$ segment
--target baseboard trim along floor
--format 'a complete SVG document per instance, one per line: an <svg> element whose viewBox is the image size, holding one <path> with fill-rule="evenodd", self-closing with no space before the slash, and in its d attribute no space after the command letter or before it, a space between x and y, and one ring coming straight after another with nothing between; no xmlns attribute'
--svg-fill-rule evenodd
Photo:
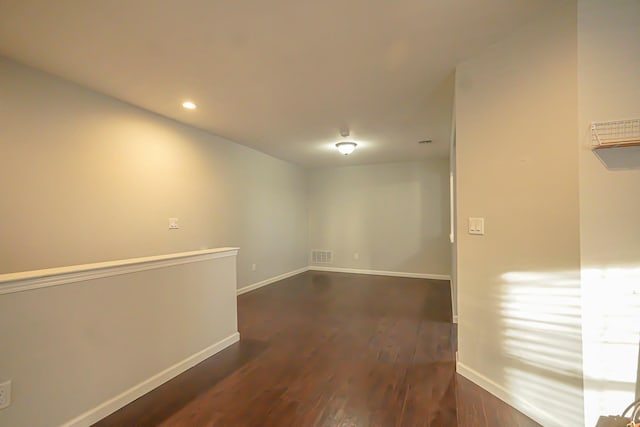
<svg viewBox="0 0 640 427"><path fill-rule="evenodd" d="M302 268L281 274L237 289L237 295L241 295L246 293L269 285L284 279L309 271L331 272L357 274L385 276L396 277L415 278L435 280L440 280L451 281L450 275L419 273L401 272L376 270L358 269L332 267L312 266L308 266Z"/></svg>
<svg viewBox="0 0 640 427"><path fill-rule="evenodd" d="M333 267L316 266L310 266L308 269L312 271L335 272L357 274L374 275L395 277L416 278L436 280L445 280L450 281L451 279L450 275L439 274L419 273L389 271L345 268Z"/></svg>
<svg viewBox="0 0 640 427"><path fill-rule="evenodd" d="M233 344L239 341L241 335L237 332L194 354L134 386L116 396L62 425L61 427L88 427L142 396L215 354L223 350Z"/></svg>
<svg viewBox="0 0 640 427"><path fill-rule="evenodd" d="M295 270L257 282L253 284L248 285L241 288L237 289L237 296L271 284L276 282L302 273L308 271L309 267L303 267L303 268Z"/></svg>
<svg viewBox="0 0 640 427"><path fill-rule="evenodd" d="M510 392L501 385L495 382L471 368L458 361L456 364L456 369L457 373L469 380L507 404L544 426L551 427L557 426L560 427L566 425L547 412L517 396L514 392Z"/></svg>

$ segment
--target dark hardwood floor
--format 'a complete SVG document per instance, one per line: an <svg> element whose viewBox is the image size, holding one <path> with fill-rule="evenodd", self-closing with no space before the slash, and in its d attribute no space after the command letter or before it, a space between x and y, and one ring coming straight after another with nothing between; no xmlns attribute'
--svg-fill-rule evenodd
<svg viewBox="0 0 640 427"><path fill-rule="evenodd" d="M442 427L463 426L534 426L538 425L455 373L455 326L452 322L449 283L427 280L329 273L308 272L238 297L240 342L217 354L101 421L95 426L279 426L408 426Z"/></svg>
<svg viewBox="0 0 640 427"><path fill-rule="evenodd" d="M500 426L511 427L540 427L539 424L507 405L496 397L481 388L472 382L461 376L456 374L456 392L458 419L458 425L461 427L469 427L473 426L486 427Z"/></svg>

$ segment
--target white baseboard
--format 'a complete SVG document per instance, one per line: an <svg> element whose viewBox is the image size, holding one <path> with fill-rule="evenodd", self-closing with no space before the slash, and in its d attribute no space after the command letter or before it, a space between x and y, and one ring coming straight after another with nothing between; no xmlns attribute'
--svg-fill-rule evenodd
<svg viewBox="0 0 640 427"><path fill-rule="evenodd" d="M414 278L419 278L437 280L450 280L450 275L415 273L372 270L315 266L308 266L260 281L256 283L245 286L241 288L237 289L237 296L271 284L284 279L309 271L317 271L334 272L358 274Z"/></svg>
<svg viewBox="0 0 640 427"><path fill-rule="evenodd" d="M310 266L307 270L315 271L336 272L357 274L374 275L398 277L417 278L439 280L445 280L450 281L451 277L448 275L437 274L417 273L387 271L347 268L329 267L319 266Z"/></svg>
<svg viewBox="0 0 640 427"><path fill-rule="evenodd" d="M136 385L107 401L88 411L68 422L63 424L61 427L88 427L126 405L201 362L231 345L239 341L240 335L236 332L199 352L185 359Z"/></svg>
<svg viewBox="0 0 640 427"><path fill-rule="evenodd" d="M292 271L276 276L272 277L256 283L237 289L237 295L240 295L262 287L269 285L273 283L293 276L304 272L308 271L309 267L303 267L303 268Z"/></svg>
<svg viewBox="0 0 640 427"><path fill-rule="evenodd" d="M561 427L567 425L555 417L544 410L528 402L509 391L502 386L471 368L458 361L456 365L456 369L457 373L468 379L496 397L529 417L535 421L546 427Z"/></svg>

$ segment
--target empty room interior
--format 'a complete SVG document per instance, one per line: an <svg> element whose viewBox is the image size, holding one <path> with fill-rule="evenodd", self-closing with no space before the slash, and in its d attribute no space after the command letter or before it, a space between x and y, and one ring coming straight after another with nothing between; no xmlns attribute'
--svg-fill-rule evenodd
<svg viewBox="0 0 640 427"><path fill-rule="evenodd" d="M273 2L178 0L93 1L0 0L0 427L168 426L618 427L640 415L640 303L640 0L436 0Z"/></svg>

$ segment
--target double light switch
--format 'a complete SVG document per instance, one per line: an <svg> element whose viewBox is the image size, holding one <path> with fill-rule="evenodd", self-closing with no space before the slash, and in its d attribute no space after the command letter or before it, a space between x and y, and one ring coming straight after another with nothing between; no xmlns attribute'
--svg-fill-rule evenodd
<svg viewBox="0 0 640 427"><path fill-rule="evenodd" d="M468 228L468 230L469 234L476 235L484 235L484 218L476 217L470 217L468 223L469 230Z"/></svg>

